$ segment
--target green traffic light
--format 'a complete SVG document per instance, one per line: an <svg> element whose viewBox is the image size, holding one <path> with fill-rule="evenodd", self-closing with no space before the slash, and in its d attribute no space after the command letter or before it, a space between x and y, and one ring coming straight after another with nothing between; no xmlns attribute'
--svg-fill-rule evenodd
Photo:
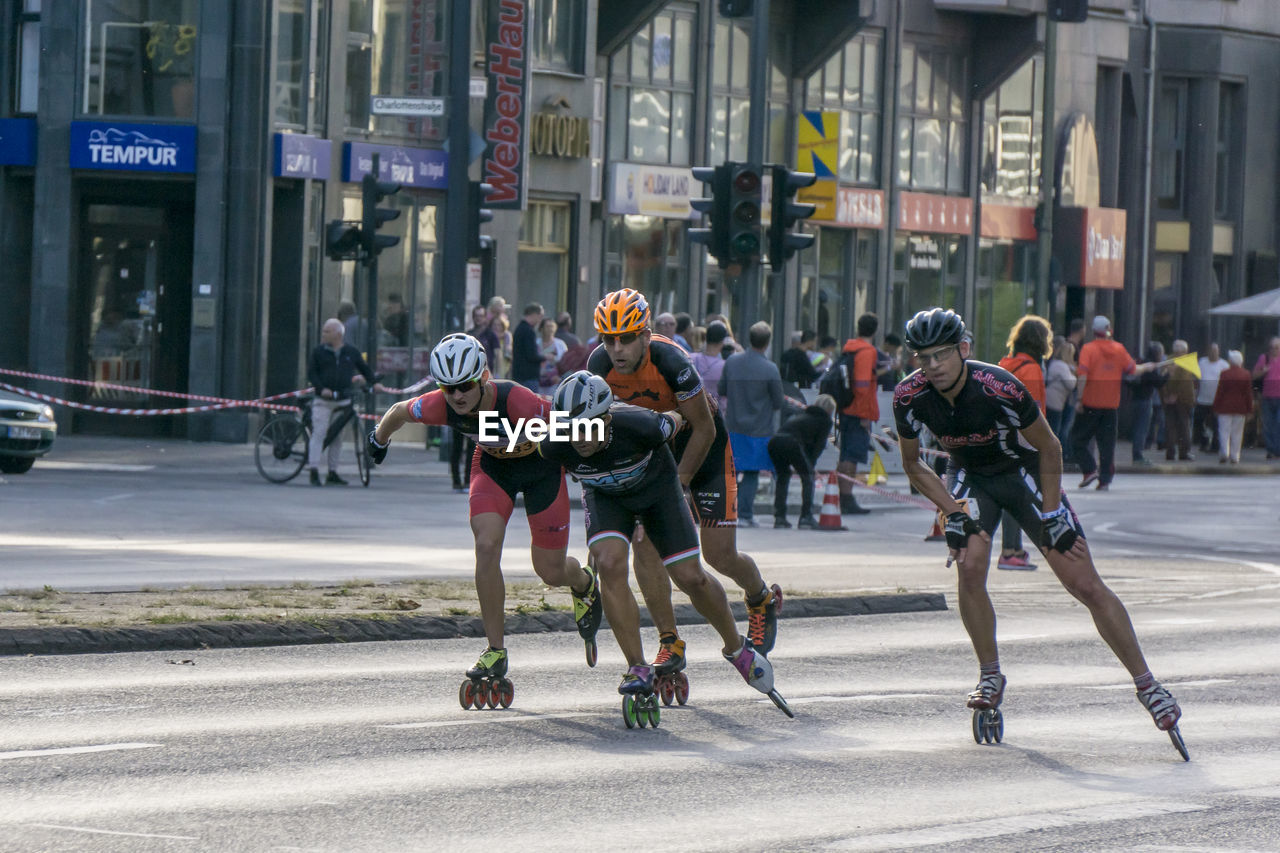
<svg viewBox="0 0 1280 853"><path fill-rule="evenodd" d="M734 254L740 256L751 256L757 254L760 246L759 239L756 235L744 233L734 237L731 244Z"/></svg>

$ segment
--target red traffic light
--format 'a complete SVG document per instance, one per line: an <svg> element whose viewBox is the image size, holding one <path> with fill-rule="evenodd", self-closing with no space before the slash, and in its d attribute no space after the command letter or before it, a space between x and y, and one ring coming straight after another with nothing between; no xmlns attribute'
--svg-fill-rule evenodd
<svg viewBox="0 0 1280 853"><path fill-rule="evenodd" d="M748 194L752 194L758 191L761 184L761 180L759 174L750 170L743 170L736 175L733 182L736 190L741 193Z"/></svg>

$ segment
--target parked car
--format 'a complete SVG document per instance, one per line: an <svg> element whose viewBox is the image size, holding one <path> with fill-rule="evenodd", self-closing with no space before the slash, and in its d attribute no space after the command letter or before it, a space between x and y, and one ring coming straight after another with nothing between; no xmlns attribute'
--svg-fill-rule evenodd
<svg viewBox="0 0 1280 853"><path fill-rule="evenodd" d="M37 458L49 452L52 447L57 431L53 410L49 405L34 399L0 391L0 472L8 474L21 474L29 470Z"/></svg>

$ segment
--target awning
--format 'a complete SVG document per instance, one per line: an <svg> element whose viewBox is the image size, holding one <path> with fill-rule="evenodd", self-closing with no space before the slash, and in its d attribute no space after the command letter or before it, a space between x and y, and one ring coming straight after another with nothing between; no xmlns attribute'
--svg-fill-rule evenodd
<svg viewBox="0 0 1280 853"><path fill-rule="evenodd" d="M1280 289L1274 289L1212 308L1207 312L1212 315L1225 316L1265 317L1280 318Z"/></svg>

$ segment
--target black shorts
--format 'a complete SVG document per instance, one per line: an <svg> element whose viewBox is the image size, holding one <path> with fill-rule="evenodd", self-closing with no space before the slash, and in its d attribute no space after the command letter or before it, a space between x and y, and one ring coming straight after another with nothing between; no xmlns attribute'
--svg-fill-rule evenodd
<svg viewBox="0 0 1280 853"><path fill-rule="evenodd" d="M716 434L703 462L691 480L690 488L696 507L698 524L703 527L736 527L738 518L736 470L728 434L720 414L715 412ZM688 429L678 432L673 448L673 453L678 464L692 434Z"/></svg>
<svg viewBox="0 0 1280 853"><path fill-rule="evenodd" d="M1039 543L1043 525L1039 516L1043 503L1038 470L1033 472L1020 466L998 474L973 474L961 469L951 471L948 478L952 496L957 499L967 498L969 502L969 514L976 519L987 534L992 534L1000 522L1004 511L1009 512L1033 543ZM1069 502L1066 493L1062 491L1059 503L1070 512L1080 538L1085 539L1084 531Z"/></svg>
<svg viewBox="0 0 1280 853"><path fill-rule="evenodd" d="M644 525L645 536L652 542L665 565L699 554L699 540L693 517L676 478L663 478L624 494L609 494L596 489L584 488L582 497L585 513L588 546L610 536L619 537L629 544L638 522Z"/></svg>

